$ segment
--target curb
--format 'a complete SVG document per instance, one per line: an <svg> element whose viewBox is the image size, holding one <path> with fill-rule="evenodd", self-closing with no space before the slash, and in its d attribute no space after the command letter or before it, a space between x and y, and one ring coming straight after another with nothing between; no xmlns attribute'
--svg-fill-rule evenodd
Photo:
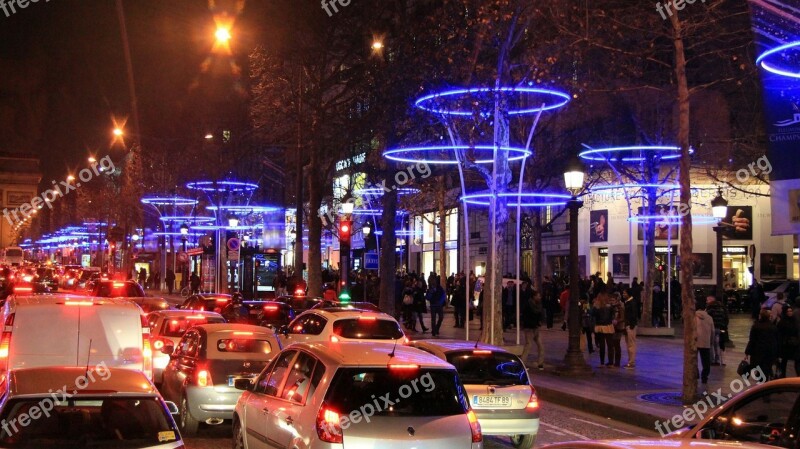
<svg viewBox="0 0 800 449"><path fill-rule="evenodd" d="M636 409L609 403L603 401L541 385L534 385L538 397L544 401L553 403L565 407L582 411L623 422L651 431L655 431L654 423L657 421L663 421L665 418L641 411Z"/></svg>

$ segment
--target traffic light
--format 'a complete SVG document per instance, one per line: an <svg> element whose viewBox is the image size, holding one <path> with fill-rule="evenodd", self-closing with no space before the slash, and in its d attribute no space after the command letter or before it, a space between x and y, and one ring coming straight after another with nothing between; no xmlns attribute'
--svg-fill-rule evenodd
<svg viewBox="0 0 800 449"><path fill-rule="evenodd" d="M341 243L349 244L351 236L352 226L352 222L349 220L342 220L339 224L339 239Z"/></svg>

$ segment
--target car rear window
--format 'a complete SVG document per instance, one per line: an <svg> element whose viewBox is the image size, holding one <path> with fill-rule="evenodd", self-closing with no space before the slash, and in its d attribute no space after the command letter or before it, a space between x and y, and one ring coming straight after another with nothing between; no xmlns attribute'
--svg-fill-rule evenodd
<svg viewBox="0 0 800 449"><path fill-rule="evenodd" d="M9 425L0 429L0 446L4 448L35 448L40 449L74 447L87 447L104 449L141 448L173 444L180 439L179 433L160 401L153 397L78 397L54 401L49 396L42 398L12 399L5 407L1 418L4 423L15 423L16 427ZM20 425L24 421L27 425Z"/></svg>
<svg viewBox="0 0 800 449"><path fill-rule="evenodd" d="M203 324L223 323L224 319L217 317L209 317L201 316L195 317L178 317L166 319L162 325L159 335L170 337L181 337L190 327Z"/></svg>
<svg viewBox="0 0 800 449"><path fill-rule="evenodd" d="M273 350L272 344L267 339L249 338L240 338L234 337L230 338L218 339L216 346L219 352L228 353L251 353L268 354L272 352Z"/></svg>
<svg viewBox="0 0 800 449"><path fill-rule="evenodd" d="M525 367L516 356L507 353L475 350L449 352L446 356L447 361L456 367L463 384L510 385L528 385L529 382Z"/></svg>
<svg viewBox="0 0 800 449"><path fill-rule="evenodd" d="M397 322L391 320L360 318L348 318L335 321L333 325L333 333L344 338L353 339L367 339L392 340L402 338L404 335Z"/></svg>
<svg viewBox="0 0 800 449"><path fill-rule="evenodd" d="M375 404L376 398L382 398L378 402L380 406L374 415L381 416L451 416L465 413L468 408L458 376L454 370L442 369L394 369L386 368L341 368L336 372L326 396L326 404L337 411L340 415L347 415L367 404Z"/></svg>

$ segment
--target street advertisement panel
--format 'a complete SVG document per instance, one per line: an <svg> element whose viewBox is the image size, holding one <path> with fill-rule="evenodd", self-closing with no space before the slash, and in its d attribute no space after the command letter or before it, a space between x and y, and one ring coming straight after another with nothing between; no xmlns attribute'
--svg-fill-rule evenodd
<svg viewBox="0 0 800 449"><path fill-rule="evenodd" d="M607 208L602 210L594 210L590 211L590 243L601 242L608 242L608 212Z"/></svg>

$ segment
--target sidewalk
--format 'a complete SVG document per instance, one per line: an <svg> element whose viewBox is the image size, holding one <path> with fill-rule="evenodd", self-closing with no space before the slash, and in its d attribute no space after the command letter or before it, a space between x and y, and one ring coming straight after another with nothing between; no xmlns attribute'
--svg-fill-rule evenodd
<svg viewBox="0 0 800 449"><path fill-rule="evenodd" d="M622 421L653 431L655 420L663 421L683 412L680 397L682 388L683 362L683 344L681 322L673 323L677 330L675 338L637 337L636 369L599 367L599 355L596 348L593 355L584 350L584 355L594 374L583 378L562 377L556 370L562 365L568 342L568 332L561 330L561 322L557 322L553 329L540 331L545 349L545 370L537 370L535 346L527 363L531 377L539 395L545 401L588 412L609 418ZM752 322L749 315L731 315L729 333L735 348L728 348L724 354L724 360L727 366L712 366L708 385L698 384L698 392L701 397L705 390L710 394L720 388L724 396L731 392L731 381L742 378L736 374L738 363L742 360ZM446 313L440 332L441 338L464 338L466 330L453 328L453 319L451 314ZM473 320L470 329L470 340L476 340L480 334L478 320ZM516 330L505 332L506 345L516 344ZM410 332L409 337L413 339L431 338L429 334ZM622 366L627 362L627 349L623 338L622 347Z"/></svg>

